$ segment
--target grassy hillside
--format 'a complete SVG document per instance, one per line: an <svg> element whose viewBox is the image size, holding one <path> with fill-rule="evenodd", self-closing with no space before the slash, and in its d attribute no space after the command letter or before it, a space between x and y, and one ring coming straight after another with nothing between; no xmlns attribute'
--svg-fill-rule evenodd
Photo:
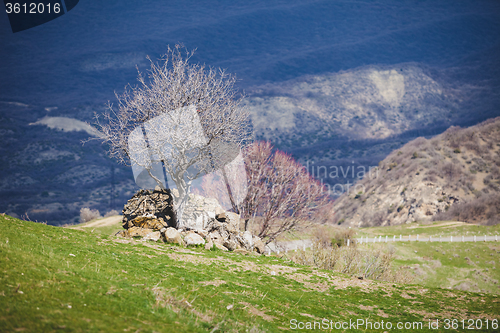
<svg viewBox="0 0 500 333"><path fill-rule="evenodd" d="M85 231L62 228L18 220L7 216L0 216L0 332L39 331L86 332L92 331L121 332L125 331L166 332L254 332L265 331L274 332L291 328L290 321L295 319L299 322L321 322L324 317L333 322L363 319L373 322L424 322L424 332L429 319L438 320L441 328L447 318L488 320L497 319L500 312L500 299L494 295L420 287L415 285L400 285L364 280L293 264L282 258L236 253L226 253L174 247L165 244L145 243L95 234L92 230Z"/></svg>
<svg viewBox="0 0 500 333"><path fill-rule="evenodd" d="M338 199L335 204L337 223L355 226L383 226L401 224L407 222L437 219L450 219L468 222L479 222L493 224L500 222L500 143L500 118L494 118L475 126L463 129L454 126L442 134L428 140L422 137L412 141L392 153L379 163L378 169L374 170Z"/></svg>
<svg viewBox="0 0 500 333"><path fill-rule="evenodd" d="M429 224L416 224L416 223L385 227L376 227L357 229L357 237L367 237L382 236L382 244L376 243L361 246L372 248L394 248L396 256L395 263L397 267L412 267L414 275L414 282L427 287L437 287L486 292L500 294L500 272L498 268L500 255L500 244L496 242L460 242L456 243L442 242L401 242L391 243L393 234L397 237L410 235L415 240L418 234L422 239L432 236L436 241L440 235L443 239L452 236L456 237L476 235L478 240L485 235L500 235L500 225L484 226L450 221L446 222L436 222ZM387 234L389 243L383 243Z"/></svg>

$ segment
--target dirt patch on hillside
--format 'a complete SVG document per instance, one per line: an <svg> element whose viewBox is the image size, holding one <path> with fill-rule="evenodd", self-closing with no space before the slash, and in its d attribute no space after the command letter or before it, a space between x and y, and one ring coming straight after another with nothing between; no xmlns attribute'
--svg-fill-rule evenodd
<svg viewBox="0 0 500 333"><path fill-rule="evenodd" d="M274 319L276 319L276 317L268 315L263 311L259 310L254 307L249 303L245 302L239 302L239 304L246 306L242 309L248 309L248 313L249 312L254 315L256 315L262 318L267 321L271 321Z"/></svg>
<svg viewBox="0 0 500 333"><path fill-rule="evenodd" d="M70 227L74 229L91 228L98 228L116 225L120 226L119 225L123 217L118 215L119 216L112 216L101 219L94 221L92 221L86 224L72 226Z"/></svg>

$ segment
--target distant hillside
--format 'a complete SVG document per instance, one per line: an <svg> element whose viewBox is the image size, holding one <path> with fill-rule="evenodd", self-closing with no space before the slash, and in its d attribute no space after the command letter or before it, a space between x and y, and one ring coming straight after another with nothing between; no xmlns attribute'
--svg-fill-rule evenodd
<svg viewBox="0 0 500 333"><path fill-rule="evenodd" d="M378 226L393 225L416 221L436 219L453 219L468 222L476 222L492 224L500 223L500 156L500 116L469 128L450 127L446 132L431 139L418 138L395 150L380 163L377 169L368 174L335 202L335 221L340 224L355 226Z"/></svg>
<svg viewBox="0 0 500 333"><path fill-rule="evenodd" d="M402 134L407 131L432 127L448 127L459 122L463 116L475 117L463 109L465 104L477 87L449 80L444 71L432 70L428 67L414 63L404 63L385 66L366 66L342 72L305 77L277 84L269 84L256 89L254 96L248 99L247 106L251 114L256 135L289 146L306 146L319 142L321 138L343 136L351 140L382 139ZM300 134L302 140L296 140Z"/></svg>

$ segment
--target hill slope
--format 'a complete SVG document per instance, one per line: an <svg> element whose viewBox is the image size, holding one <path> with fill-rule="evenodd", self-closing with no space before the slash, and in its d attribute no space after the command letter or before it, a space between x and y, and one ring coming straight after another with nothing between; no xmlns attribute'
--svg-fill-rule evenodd
<svg viewBox="0 0 500 333"><path fill-rule="evenodd" d="M379 163L379 167L367 175L335 202L336 221L347 225L358 226L381 226L437 218L451 218L469 222L499 223L500 190L500 118L495 118L466 129L451 127L444 133L428 140L422 137L412 141L392 153Z"/></svg>
<svg viewBox="0 0 500 333"><path fill-rule="evenodd" d="M162 244L137 242L96 235L90 232L54 227L20 220L0 215L0 331L7 332L27 330L36 331L135 331L140 330L161 332L244 331L249 328L253 332L269 331L273 332L293 328L293 319L303 323L322 322L324 318L333 323L368 318L372 322L390 322L395 326L398 322L421 323L428 326L428 320L439 320L439 327L443 328L443 320L451 318L481 319L484 326L489 319L490 328L494 318L498 324L499 300L497 296L364 280L293 264L281 258L185 249Z"/></svg>

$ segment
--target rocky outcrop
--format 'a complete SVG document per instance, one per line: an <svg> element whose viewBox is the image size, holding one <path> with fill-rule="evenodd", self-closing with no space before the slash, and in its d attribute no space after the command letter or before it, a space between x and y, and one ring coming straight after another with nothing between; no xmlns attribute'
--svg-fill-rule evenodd
<svg viewBox="0 0 500 333"><path fill-rule="evenodd" d="M204 245L207 250L215 248L225 251L254 251L261 254L265 253L265 246L259 237L253 235L248 231L242 232L240 229L243 224L239 215L235 213L223 211L216 199L206 198L191 193L189 202L185 209L183 216L183 229L178 229L172 225L175 218L172 209L172 197L176 195L176 191L162 190L158 188L153 191L147 191L141 190L128 201L123 210L124 215L122 225L126 229L121 231L116 235L124 237L140 237L144 240L163 241L167 243L183 246L200 246Z"/></svg>
<svg viewBox="0 0 500 333"><path fill-rule="evenodd" d="M378 167L371 170L355 185L347 187L347 191L336 200L333 208L335 212L334 222L348 226L360 227L396 225L418 221L444 220L453 219L470 222L495 223L500 219L500 212L493 207L500 199L500 148L498 144L500 137L500 116L466 129L452 127L445 132L431 139L419 138L412 141L392 153L379 163Z"/></svg>
<svg viewBox="0 0 500 333"><path fill-rule="evenodd" d="M150 228L155 230L159 230L164 227L174 226L175 222L175 215L173 209L173 202L170 190L163 190L158 187L153 190L139 190L125 205L123 211L123 216L122 225L124 229L128 229L134 226L143 228L145 227Z"/></svg>

